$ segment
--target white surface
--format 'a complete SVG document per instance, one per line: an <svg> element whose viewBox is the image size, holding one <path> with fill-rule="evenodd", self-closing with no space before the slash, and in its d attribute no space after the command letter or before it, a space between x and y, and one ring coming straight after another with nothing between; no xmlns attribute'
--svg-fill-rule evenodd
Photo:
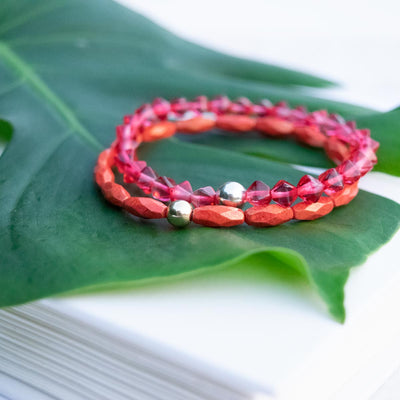
<svg viewBox="0 0 400 400"><path fill-rule="evenodd" d="M118 0L123 4L129 5L181 36L209 47L236 55L278 64L316 74L341 83L343 88L334 90L329 93L332 98L385 110L400 105L400 31L399 26L400 2L393 0L372 1L368 0L337 0L333 2L314 0L288 0L284 1L252 0L243 1L213 0Z"/></svg>
<svg viewBox="0 0 400 400"><path fill-rule="evenodd" d="M367 399L392 372L400 360L399 346L387 347L400 339L400 323L393 319L400 304L400 273L398 258L400 238L399 233L391 242L369 258L366 264L354 270L346 287L347 322L344 326L337 324L327 315L321 302L304 281L293 278L285 281L274 278L260 280L257 275L243 276L229 272L122 292L78 297L58 301L120 326L148 336L210 362L263 383L272 384L288 399L325 399L328 392L336 392L340 399ZM177 33L206 45L239 55L277 63L325 76L344 83L344 89L329 92L329 96L385 110L400 104L400 62L398 17L400 13L400 2L338 1L331 3L306 0L278 2L249 0L245 2L213 1L151 1L137 0L128 2ZM362 187L374 191L378 189L400 202L400 179L372 174L363 180ZM347 381L351 375L357 385Z"/></svg>

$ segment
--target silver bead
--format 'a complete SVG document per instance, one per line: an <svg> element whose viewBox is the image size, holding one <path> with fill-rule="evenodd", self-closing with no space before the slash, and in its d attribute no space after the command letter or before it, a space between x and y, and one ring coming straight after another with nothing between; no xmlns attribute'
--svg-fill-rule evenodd
<svg viewBox="0 0 400 400"><path fill-rule="evenodd" d="M189 202L182 200L178 200L170 203L168 207L167 215L167 219L169 223L175 227L184 227L190 223L193 209L191 204Z"/></svg>
<svg viewBox="0 0 400 400"><path fill-rule="evenodd" d="M236 182L226 182L218 189L217 194L217 198L219 203L223 205L237 207L241 207L243 204L246 190L240 183Z"/></svg>

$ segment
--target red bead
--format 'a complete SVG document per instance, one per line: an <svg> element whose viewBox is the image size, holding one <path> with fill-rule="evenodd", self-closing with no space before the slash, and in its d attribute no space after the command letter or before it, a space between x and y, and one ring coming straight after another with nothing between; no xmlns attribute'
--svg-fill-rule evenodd
<svg viewBox="0 0 400 400"><path fill-rule="evenodd" d="M284 207L288 207L296 200L297 196L297 188L293 185L284 180L279 180L276 184L271 191L271 195L273 200L280 205Z"/></svg>
<svg viewBox="0 0 400 400"><path fill-rule="evenodd" d="M363 176L373 168L373 163L363 151L357 150L351 155L350 159L355 165L359 170L361 172L361 176Z"/></svg>
<svg viewBox="0 0 400 400"><path fill-rule="evenodd" d="M292 208L294 213L294 218L298 220L314 220L319 218L329 213L333 210L334 206L333 202L330 198L326 197L321 197L317 202L313 203L309 203L303 202L295 204Z"/></svg>
<svg viewBox="0 0 400 400"><path fill-rule="evenodd" d="M247 98L245 97L241 97L236 100L236 101L232 103L229 109L230 112L237 114L252 114L253 110L253 105L251 101Z"/></svg>
<svg viewBox="0 0 400 400"><path fill-rule="evenodd" d="M150 194L152 185L157 178L157 174L155 173L151 167L146 166L141 172L138 178L137 182L137 186L141 189L147 194Z"/></svg>
<svg viewBox="0 0 400 400"><path fill-rule="evenodd" d="M342 141L334 137L328 138L324 146L325 150L326 153L329 159L330 159L337 164L341 163L343 160L347 159L350 155L350 151L347 145Z"/></svg>
<svg viewBox="0 0 400 400"><path fill-rule="evenodd" d="M192 219L194 223L210 227L229 227L239 225L244 222L244 214L242 210L238 208L234 207L219 205L211 205L207 206L199 207L193 210Z"/></svg>
<svg viewBox="0 0 400 400"><path fill-rule="evenodd" d="M329 195L331 195L343 189L343 179L342 177L335 168L331 168L326 171L319 176L319 180L323 183L324 187L324 192Z"/></svg>
<svg viewBox="0 0 400 400"><path fill-rule="evenodd" d="M209 101L209 111L211 111L219 115L224 113L227 112L231 105L231 101L225 96L216 96L215 98Z"/></svg>
<svg viewBox="0 0 400 400"><path fill-rule="evenodd" d="M163 177L159 177L152 183L151 190L152 196L156 199L160 200L161 201L169 201L170 199L170 191L173 186L177 184L176 183L172 178L165 177L167 176L161 176Z"/></svg>
<svg viewBox="0 0 400 400"><path fill-rule="evenodd" d="M105 168L100 168L96 169L95 176L95 180L97 184L99 187L103 187L106 183L115 181L115 178L111 168L107 167Z"/></svg>
<svg viewBox="0 0 400 400"><path fill-rule="evenodd" d="M149 142L164 139L174 135L176 131L176 127L174 123L167 121L163 121L161 122L155 123L151 125L144 129L142 136L142 140L145 142Z"/></svg>
<svg viewBox="0 0 400 400"><path fill-rule="evenodd" d="M363 147L363 145L360 149L361 152L365 154L365 155L371 162L374 166L377 162L377 157L374 150L370 147L366 146Z"/></svg>
<svg viewBox="0 0 400 400"><path fill-rule="evenodd" d="M200 188L193 192L193 193L190 200L194 207L199 207L209 205L213 205L216 203L215 192L213 188L209 186L201 188Z"/></svg>
<svg viewBox="0 0 400 400"><path fill-rule="evenodd" d="M178 184L176 185L170 189L170 195L171 201L180 200L184 200L190 202L193 190L189 181L185 181Z"/></svg>
<svg viewBox="0 0 400 400"><path fill-rule="evenodd" d="M189 105L187 101L184 97L179 97L181 98L177 98L171 101L171 111L175 112L176 113L182 114L188 110L189 109Z"/></svg>
<svg viewBox="0 0 400 400"><path fill-rule="evenodd" d="M257 118L255 128L257 130L272 136L284 136L288 135L292 133L294 129L294 125L292 122L285 120L281 118L270 116L263 117Z"/></svg>
<svg viewBox="0 0 400 400"><path fill-rule="evenodd" d="M294 132L297 138L302 142L311 146L316 147L323 147L327 139L327 137L323 134L321 132L317 126L313 125L309 126L298 126L294 128Z"/></svg>
<svg viewBox="0 0 400 400"><path fill-rule="evenodd" d="M100 167L108 167L111 165L112 161L113 151L112 153L111 149L106 149L100 153L98 157L97 164Z"/></svg>
<svg viewBox="0 0 400 400"><path fill-rule="evenodd" d="M343 190L339 192L332 197L335 207L337 207L342 206L347 204L354 199L357 195L359 190L358 187L358 182L356 182L351 185L347 186L345 186Z"/></svg>
<svg viewBox="0 0 400 400"><path fill-rule="evenodd" d="M160 119L165 119L170 111L171 107L170 103L166 100L162 98L157 98L153 101L152 106L155 115Z"/></svg>
<svg viewBox="0 0 400 400"><path fill-rule="evenodd" d="M270 187L263 182L256 179L249 187L246 192L245 201L251 204L256 206L265 205L269 204L271 200L271 194Z"/></svg>
<svg viewBox="0 0 400 400"><path fill-rule="evenodd" d="M156 116L151 105L147 103L145 104L144 104L135 111L135 115L143 117L143 119L150 120L152 120L156 118Z"/></svg>
<svg viewBox="0 0 400 400"><path fill-rule="evenodd" d="M342 175L344 184L351 184L358 180L361 176L361 171L358 169L357 165L350 160L348 160L343 163L337 167L338 172Z"/></svg>
<svg viewBox="0 0 400 400"><path fill-rule="evenodd" d="M152 198L144 197L130 197L129 199L125 200L123 204L123 208L133 215L143 218L152 219L157 219L166 217L167 211L167 206L161 202Z"/></svg>
<svg viewBox="0 0 400 400"><path fill-rule="evenodd" d="M204 112L208 110L208 99L206 96L202 95L195 98L193 102L191 104L191 109L194 110L201 112Z"/></svg>
<svg viewBox="0 0 400 400"><path fill-rule="evenodd" d="M272 204L265 206L257 206L249 208L245 212L245 220L248 225L260 227L275 226L290 221L293 217L293 211L291 207L284 208L276 204Z"/></svg>
<svg viewBox="0 0 400 400"><path fill-rule="evenodd" d="M176 127L178 132L194 134L209 130L215 127L216 122L213 120L199 116L188 120L176 121Z"/></svg>
<svg viewBox="0 0 400 400"><path fill-rule="evenodd" d="M146 169L146 162L142 161L133 161L128 165L123 167L121 172L124 172L124 182L129 183L136 183L140 176L142 170L143 171L145 167Z"/></svg>
<svg viewBox="0 0 400 400"><path fill-rule="evenodd" d="M111 203L117 206L122 206L125 200L127 200L130 196L129 192L123 187L120 185L113 182L107 182L102 188L103 193L105 198Z"/></svg>
<svg viewBox="0 0 400 400"><path fill-rule="evenodd" d="M322 194L324 189L324 185L317 179L309 175L305 175L299 180L297 187L297 192L298 196L306 202L310 202L313 203L318 201Z"/></svg>
<svg viewBox="0 0 400 400"><path fill-rule="evenodd" d="M248 116L242 115L221 115L217 117L216 123L216 127L221 129L240 132L244 132L252 130L255 126L256 123L254 118Z"/></svg>

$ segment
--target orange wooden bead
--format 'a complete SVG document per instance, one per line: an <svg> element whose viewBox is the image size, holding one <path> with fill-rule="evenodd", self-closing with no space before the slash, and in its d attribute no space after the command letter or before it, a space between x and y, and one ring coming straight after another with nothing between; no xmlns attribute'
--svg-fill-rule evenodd
<svg viewBox="0 0 400 400"><path fill-rule="evenodd" d="M294 125L291 121L287 121L277 117L268 116L266 117L261 117L257 119L255 129L272 136L284 136L288 135L292 133L294 129Z"/></svg>
<svg viewBox="0 0 400 400"><path fill-rule="evenodd" d="M216 121L211 119L205 118L199 116L188 120L178 121L176 123L176 127L177 131L190 134L194 134L209 130L215 127Z"/></svg>
<svg viewBox="0 0 400 400"><path fill-rule="evenodd" d="M326 140L324 147L326 153L329 159L330 159L336 163L336 164L340 164L342 162L350 156L350 151L348 147L345 143L338 139L334 137L331 137Z"/></svg>
<svg viewBox="0 0 400 400"><path fill-rule="evenodd" d="M248 116L242 115L221 115L217 117L216 126L221 129L233 131L242 132L248 131L254 129L256 123L255 119Z"/></svg>
<svg viewBox="0 0 400 400"><path fill-rule="evenodd" d="M113 182L115 181L115 177L110 167L106 167L100 168L102 167L97 167L95 170L95 180L98 186L103 187L106 183Z"/></svg>
<svg viewBox="0 0 400 400"><path fill-rule="evenodd" d="M167 206L163 203L155 199L147 197L131 197L124 201L123 208L132 214L139 217L149 219L157 219L166 217L167 211Z"/></svg>
<svg viewBox="0 0 400 400"><path fill-rule="evenodd" d="M321 197L318 202L313 203L309 203L303 202L295 204L292 208L294 213L294 219L301 220L314 220L319 218L329 213L333 210L334 206L333 201L328 197Z"/></svg>
<svg viewBox="0 0 400 400"><path fill-rule="evenodd" d="M270 204L266 206L255 206L250 208L245 211L245 217L246 223L253 226L262 227L275 226L290 221L293 217L293 210L289 207L285 208L276 204Z"/></svg>
<svg viewBox="0 0 400 400"><path fill-rule="evenodd" d="M327 137L323 134L322 134L317 126L298 126L294 128L294 133L297 138L302 142L310 146L317 147L323 147L327 139Z"/></svg>
<svg viewBox="0 0 400 400"><path fill-rule="evenodd" d="M163 121L161 122L155 123L148 127L144 129L143 134L142 132L141 139L145 142L149 142L164 139L174 135L176 131L176 124L168 121Z"/></svg>
<svg viewBox="0 0 400 400"><path fill-rule="evenodd" d="M107 182L102 188L103 193L105 198L111 203L117 206L121 207L126 200L130 197L130 195L125 188L120 185L113 182Z"/></svg>
<svg viewBox="0 0 400 400"><path fill-rule="evenodd" d="M242 224L244 221L244 214L242 210L238 208L234 207L219 205L211 205L209 206L204 206L195 208L192 215L192 219L194 223L210 227L229 227Z"/></svg>
<svg viewBox="0 0 400 400"><path fill-rule="evenodd" d="M359 190L358 186L358 182L356 182L350 185L346 186L345 186L343 190L335 194L332 198L333 201L336 208L337 207L342 206L347 204L354 199L357 195Z"/></svg>
<svg viewBox="0 0 400 400"><path fill-rule="evenodd" d="M113 153L111 149L106 149L99 154L97 162L97 166L101 168L105 168L110 166L112 162L112 157Z"/></svg>

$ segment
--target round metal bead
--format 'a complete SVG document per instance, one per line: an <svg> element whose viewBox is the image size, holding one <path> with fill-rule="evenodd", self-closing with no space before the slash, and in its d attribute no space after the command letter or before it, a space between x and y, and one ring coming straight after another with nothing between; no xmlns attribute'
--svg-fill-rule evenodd
<svg viewBox="0 0 400 400"><path fill-rule="evenodd" d="M167 214L167 219L169 223L175 227L184 227L190 223L193 210L192 206L189 202L182 200L178 200L170 203L168 207Z"/></svg>
<svg viewBox="0 0 400 400"><path fill-rule="evenodd" d="M246 191L244 187L240 183L231 181L225 183L218 189L217 194L217 198L219 203L223 205L235 207L240 207L243 205Z"/></svg>

